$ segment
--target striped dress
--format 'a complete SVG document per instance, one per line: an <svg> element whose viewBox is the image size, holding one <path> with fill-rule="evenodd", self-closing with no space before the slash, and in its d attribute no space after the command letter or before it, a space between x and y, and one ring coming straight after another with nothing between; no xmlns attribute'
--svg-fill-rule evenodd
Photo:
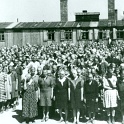
<svg viewBox="0 0 124 124"><path fill-rule="evenodd" d="M5 83L5 76L3 72L1 72L0 75L0 102L6 101L6 96Z"/></svg>

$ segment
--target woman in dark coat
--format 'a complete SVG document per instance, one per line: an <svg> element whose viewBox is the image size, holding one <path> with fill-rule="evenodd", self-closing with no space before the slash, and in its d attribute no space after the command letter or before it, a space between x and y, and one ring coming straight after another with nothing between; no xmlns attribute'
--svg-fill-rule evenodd
<svg viewBox="0 0 124 124"><path fill-rule="evenodd" d="M120 78L118 80L117 87L118 85L118 90L120 101L120 109L122 116L122 124L124 124L124 74L122 74Z"/></svg>
<svg viewBox="0 0 124 124"><path fill-rule="evenodd" d="M71 106L73 110L74 123L79 123L80 111L80 110L82 107L82 102L80 101L83 101L83 82L82 78L78 76L77 70L73 70L71 71L72 73L72 77L68 80L70 80L69 87L69 92L70 96Z"/></svg>
<svg viewBox="0 0 124 124"><path fill-rule="evenodd" d="M62 116L62 109L66 110L65 111L65 124L67 122L67 118L68 110L67 112L68 104L68 80L65 76L65 74L64 70L60 70L59 74L59 78L57 78L55 88L54 87L55 102L56 108L59 109L60 117L60 122L62 122L64 120Z"/></svg>
<svg viewBox="0 0 124 124"><path fill-rule="evenodd" d="M31 121L33 122L35 117L38 115L37 105L36 92L38 89L38 78L35 74L35 68L31 68L30 70L29 68L29 73L26 77L24 84L24 93L22 99L22 115L26 120L26 122L31 122Z"/></svg>
<svg viewBox="0 0 124 124"><path fill-rule="evenodd" d="M93 81L93 76L90 72L88 79L89 78L84 84L84 94L86 99L86 103L89 116L90 121L89 119L89 121L93 123L93 122L95 118L96 106L97 108L96 104L97 106L96 102L98 102L98 84L94 79ZM93 113L93 117L91 116Z"/></svg>

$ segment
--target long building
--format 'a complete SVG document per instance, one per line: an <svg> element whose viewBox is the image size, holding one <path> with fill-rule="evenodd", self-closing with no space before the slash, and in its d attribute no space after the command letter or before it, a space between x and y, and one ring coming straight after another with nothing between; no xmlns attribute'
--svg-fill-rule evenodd
<svg viewBox="0 0 124 124"><path fill-rule="evenodd" d="M70 42L74 43L93 40L93 41L98 40L104 40L108 38L110 38L113 40L124 40L124 20L118 20L117 17L117 10L115 10L115 4L114 0L108 0L108 19L99 19L100 12L90 12L84 11L75 14L75 21L68 21L68 1L66 0L60 0L60 6L61 12L60 10L61 17L61 21L59 22L18 22L14 23L10 22L6 22L0 23L0 47L10 47L13 45L17 45L22 46L26 44L26 43L42 45L48 45L52 43L56 43L57 44L63 42Z"/></svg>

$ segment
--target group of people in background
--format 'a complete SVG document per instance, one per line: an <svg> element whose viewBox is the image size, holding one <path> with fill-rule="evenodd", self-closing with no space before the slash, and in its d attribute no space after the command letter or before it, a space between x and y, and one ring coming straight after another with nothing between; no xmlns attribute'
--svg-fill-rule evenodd
<svg viewBox="0 0 124 124"><path fill-rule="evenodd" d="M18 103L19 98L22 97L22 117L24 117L25 121L24 123L33 123L38 115L38 106L42 106L42 111L39 112L42 113L41 122L49 121L50 115L50 106L53 111L58 110L60 117L59 123L65 121L66 124L68 123L70 112L72 112L74 124L79 124L80 120L80 117L85 115L88 116L87 123L95 123L95 117L98 112L98 108L101 110L106 110L107 120L108 124L115 124L115 108L119 107L122 117L122 124L124 124L124 42L119 42L106 46L104 42L90 42L86 44L81 43L75 44L68 43L56 44L52 44L48 46L44 46L32 45L28 44L24 47L20 47L16 45L9 48L4 48L0 50L0 108L1 112L10 108L11 107L15 110ZM85 113L82 116L82 110ZM63 111L65 115L63 118Z"/></svg>

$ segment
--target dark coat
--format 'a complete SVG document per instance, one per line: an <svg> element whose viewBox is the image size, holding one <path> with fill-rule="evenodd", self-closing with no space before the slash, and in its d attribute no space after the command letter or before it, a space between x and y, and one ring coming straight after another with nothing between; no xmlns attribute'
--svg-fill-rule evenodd
<svg viewBox="0 0 124 124"><path fill-rule="evenodd" d="M98 83L94 80L93 80L91 85L89 84L90 82L88 79L84 84L84 94L86 99L91 100L89 99L94 99L98 98Z"/></svg>
<svg viewBox="0 0 124 124"><path fill-rule="evenodd" d="M84 83L84 82L81 78L77 78L77 80L74 80L70 81L69 88L70 86L70 90L71 92L70 93L71 107L77 109L79 109L83 107L82 105L81 98L81 88L83 87Z"/></svg>
<svg viewBox="0 0 124 124"><path fill-rule="evenodd" d="M56 108L60 109L67 108L68 104L68 79L66 79L63 83L63 87L61 83L57 78L54 90L55 100L55 104Z"/></svg>

